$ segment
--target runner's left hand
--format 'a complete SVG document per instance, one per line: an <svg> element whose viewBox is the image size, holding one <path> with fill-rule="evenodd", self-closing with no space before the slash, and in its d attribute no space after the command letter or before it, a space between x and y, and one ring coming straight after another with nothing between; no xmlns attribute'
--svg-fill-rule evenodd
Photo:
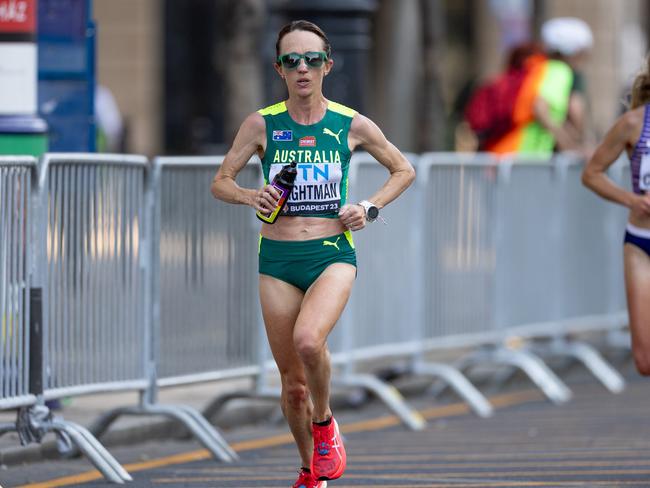
<svg viewBox="0 0 650 488"><path fill-rule="evenodd" d="M355 204L345 204L339 211L339 218L343 225L350 230L355 231L363 229L366 225L365 211L362 206Z"/></svg>

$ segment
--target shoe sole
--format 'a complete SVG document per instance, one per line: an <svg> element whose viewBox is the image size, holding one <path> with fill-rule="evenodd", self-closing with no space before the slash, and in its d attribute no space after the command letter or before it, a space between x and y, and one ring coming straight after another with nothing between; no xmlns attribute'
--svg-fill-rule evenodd
<svg viewBox="0 0 650 488"><path fill-rule="evenodd" d="M325 481L323 482L335 480L341 477L345 470L345 467L344 469L339 472L341 473L336 473L335 475L331 477L327 477L323 476L318 478L318 481Z"/></svg>
<svg viewBox="0 0 650 488"><path fill-rule="evenodd" d="M328 481L335 480L341 477L343 474L346 468L346 464L342 464L340 469L336 472L331 477L321 476L317 478L320 481Z"/></svg>

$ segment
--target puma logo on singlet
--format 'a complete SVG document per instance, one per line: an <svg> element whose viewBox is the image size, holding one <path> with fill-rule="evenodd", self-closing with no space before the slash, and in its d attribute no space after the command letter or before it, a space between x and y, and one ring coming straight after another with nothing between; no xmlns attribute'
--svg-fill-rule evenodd
<svg viewBox="0 0 650 488"><path fill-rule="evenodd" d="M328 128L324 128L323 130L323 134L324 134L334 137L340 145L340 141L339 139L340 133L344 130L342 129L340 130L336 133L335 133Z"/></svg>
<svg viewBox="0 0 650 488"><path fill-rule="evenodd" d="M339 252L340 250L338 246L338 242L340 238L340 236L338 236L336 240L336 241L333 242L326 240L323 241L323 246L331 246L335 247Z"/></svg>

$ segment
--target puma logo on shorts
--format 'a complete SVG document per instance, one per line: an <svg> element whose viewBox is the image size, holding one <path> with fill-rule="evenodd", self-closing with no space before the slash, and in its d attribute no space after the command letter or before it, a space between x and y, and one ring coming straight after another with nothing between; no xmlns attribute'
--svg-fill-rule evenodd
<svg viewBox="0 0 650 488"><path fill-rule="evenodd" d="M335 247L339 252L340 250L340 248L338 246L338 242L340 238L340 236L338 236L336 240L336 241L333 242L326 240L323 241L323 246L331 246Z"/></svg>
<svg viewBox="0 0 650 488"><path fill-rule="evenodd" d="M355 250L350 230L340 234L311 240L299 241L278 241L261 237L259 243L259 273L285 282L305 292L314 283L327 267L335 263L345 263L357 267ZM336 251L327 249L328 245L336 249Z"/></svg>

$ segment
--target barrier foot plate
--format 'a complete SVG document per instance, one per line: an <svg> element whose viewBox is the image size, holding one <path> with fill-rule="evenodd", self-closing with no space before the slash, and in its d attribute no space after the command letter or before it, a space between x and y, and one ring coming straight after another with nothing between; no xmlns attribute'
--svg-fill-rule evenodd
<svg viewBox="0 0 650 488"><path fill-rule="evenodd" d="M332 378L332 386L357 387L363 388L373 393L380 399L401 419L404 424L412 430L423 430L426 426L426 421L419 413L408 405L403 397L396 388L379 380L375 376L363 374L349 374L342 377L336 377Z"/></svg>

